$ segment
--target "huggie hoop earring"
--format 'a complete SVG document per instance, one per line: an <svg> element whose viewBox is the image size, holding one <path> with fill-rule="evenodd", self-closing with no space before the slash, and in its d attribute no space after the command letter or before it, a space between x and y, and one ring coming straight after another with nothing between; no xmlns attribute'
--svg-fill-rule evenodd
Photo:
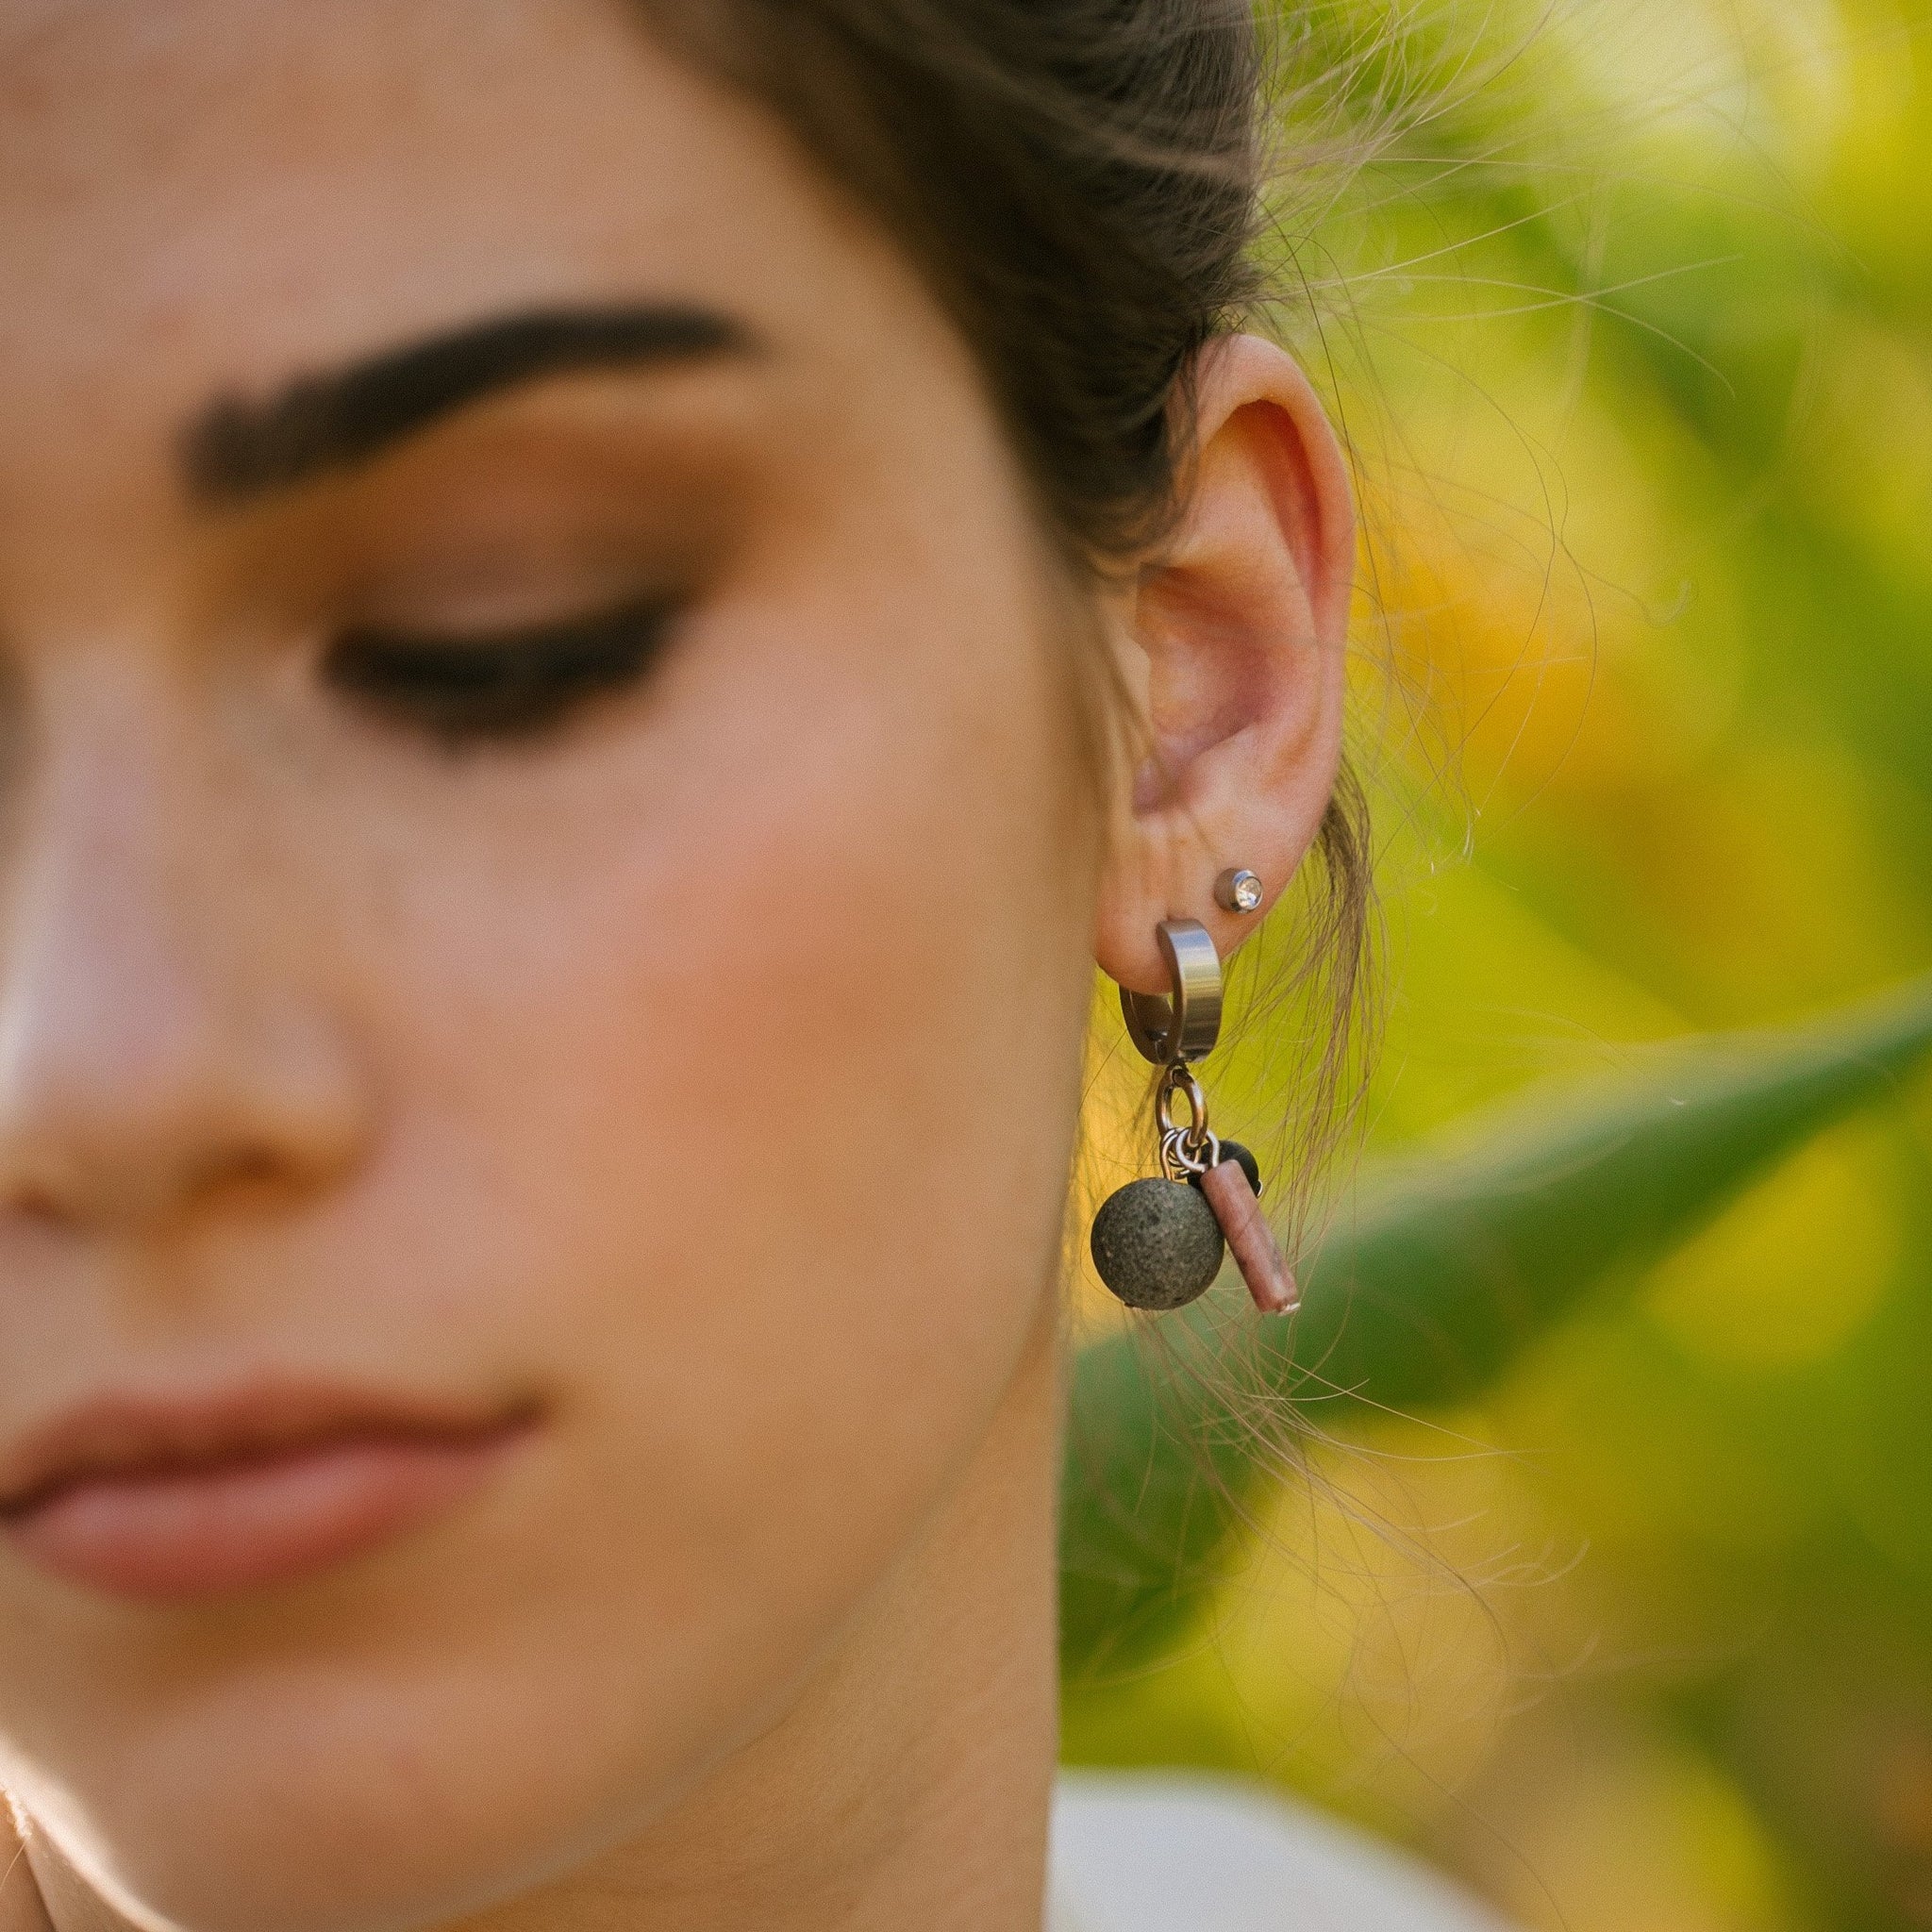
<svg viewBox="0 0 1932 1932"><path fill-rule="evenodd" d="M1130 1039L1143 1057L1156 1065L1169 1066L1207 1057L1218 1041L1224 1008L1224 978L1219 955L1206 927L1196 921L1169 921L1157 925L1157 942L1167 965L1173 989L1172 995L1147 995L1121 989L1121 1005Z"/></svg>
<svg viewBox="0 0 1932 1932"><path fill-rule="evenodd" d="M1114 1192L1099 1208L1090 1245L1097 1270L1109 1290L1129 1306L1153 1311L1177 1308L1199 1297L1211 1284L1230 1248L1258 1307L1282 1314L1298 1306L1298 1291L1258 1208L1259 1172L1253 1156L1236 1142L1220 1141L1209 1126L1208 1100L1191 1063L1210 1052L1220 1038L1224 983L1219 955L1205 925L1191 920L1168 920L1157 926L1157 942L1168 966L1172 991L1166 997L1121 991L1122 1011L1136 1050L1163 1071L1156 1101L1160 1176L1135 1181ZM1179 1102L1186 1104L1186 1125L1175 1117Z"/></svg>

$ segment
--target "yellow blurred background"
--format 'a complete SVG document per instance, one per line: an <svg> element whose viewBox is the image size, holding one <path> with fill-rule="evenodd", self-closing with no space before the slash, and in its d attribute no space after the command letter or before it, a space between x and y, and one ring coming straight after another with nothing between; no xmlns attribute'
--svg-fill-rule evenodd
<svg viewBox="0 0 1932 1932"><path fill-rule="evenodd" d="M1385 891L1387 1028L1366 1116L1368 1157L1436 1135L1530 1083L1612 1076L1665 1038L1799 1016L1932 967L1932 0L1615 0L1396 9L1362 3L1285 15L1291 70L1348 77L1347 134L1380 143L1344 192L1321 165L1291 180L1282 220L1324 319L1287 321L1356 442L1367 518L1359 685ZM1474 1411L1348 1424L1279 1500L1273 1534L1176 1658L1069 1698L1067 1755L1083 1762L1189 1761L1266 1775L1419 1847L1529 1924L1582 1932L1845 1932L1932 1925L1932 1105L1923 1086L1817 1140L1660 1267L1557 1327Z"/></svg>

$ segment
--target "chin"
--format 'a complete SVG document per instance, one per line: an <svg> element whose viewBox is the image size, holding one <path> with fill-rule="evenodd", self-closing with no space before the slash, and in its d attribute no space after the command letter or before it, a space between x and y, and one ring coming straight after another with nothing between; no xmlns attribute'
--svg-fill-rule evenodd
<svg viewBox="0 0 1932 1932"><path fill-rule="evenodd" d="M445 1619L440 1657L410 1641L390 1656L370 1634L331 1653L287 1656L128 1696L118 1708L55 1714L61 1748L0 1767L3 1780L68 1865L143 1932L413 1932L482 1911L562 1876L648 1824L704 1775L724 1738L752 1731L774 1697L771 1681L745 1662L665 1632L654 1643L647 1616L612 1613L598 1643L577 1617L475 1633L468 1646Z"/></svg>

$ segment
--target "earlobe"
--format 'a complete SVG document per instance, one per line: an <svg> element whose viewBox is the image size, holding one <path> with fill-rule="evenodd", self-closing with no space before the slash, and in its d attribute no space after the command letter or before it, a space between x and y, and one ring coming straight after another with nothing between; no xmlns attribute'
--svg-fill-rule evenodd
<svg viewBox="0 0 1932 1932"><path fill-rule="evenodd" d="M1095 954L1104 971L1136 991L1160 991L1164 970L1154 935L1161 919L1200 919L1224 956L1257 923L1255 914L1216 897L1222 874L1246 868L1262 881L1262 911L1283 891L1316 837L1331 793L1340 758L1345 642L1353 569L1354 518L1345 465L1332 430L1305 378L1283 350L1250 335L1210 344L1198 372L1194 441L1182 465L1189 491L1172 538L1145 565L1124 618L1130 685L1146 692L1138 766L1119 793L1098 912Z"/></svg>

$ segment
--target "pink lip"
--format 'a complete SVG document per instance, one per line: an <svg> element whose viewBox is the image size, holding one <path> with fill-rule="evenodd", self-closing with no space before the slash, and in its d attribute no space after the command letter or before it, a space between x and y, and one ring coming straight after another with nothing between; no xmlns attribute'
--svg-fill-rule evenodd
<svg viewBox="0 0 1932 1932"><path fill-rule="evenodd" d="M315 1386L283 1385L201 1400L109 1399L74 1409L0 1456L0 1532L26 1558L56 1576L106 1593L147 1601L192 1599L285 1583L345 1561L445 1514L478 1489L533 1424L529 1408L460 1409Z"/></svg>

